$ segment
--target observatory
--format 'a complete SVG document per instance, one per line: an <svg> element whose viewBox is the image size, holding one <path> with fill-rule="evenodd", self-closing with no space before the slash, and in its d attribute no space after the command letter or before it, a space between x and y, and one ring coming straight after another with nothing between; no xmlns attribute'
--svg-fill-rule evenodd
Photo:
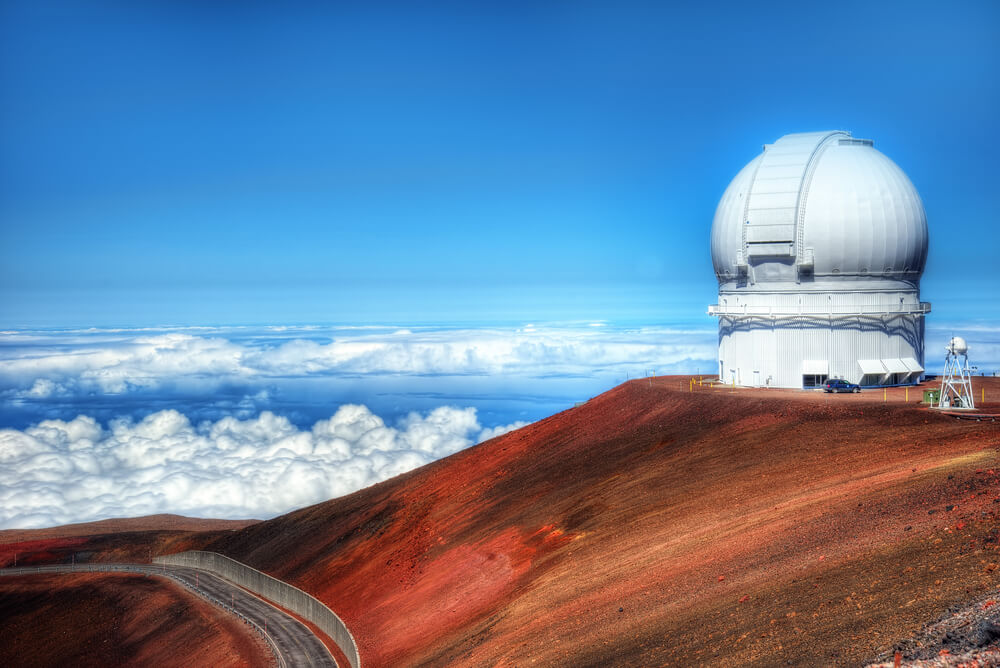
<svg viewBox="0 0 1000 668"><path fill-rule="evenodd" d="M718 204L711 231L712 260L719 283L718 303L709 307L709 314L719 318L719 378L740 386L819 387L829 378L842 378L866 387L917 383L924 372L924 317L931 305L920 301L919 284L928 249L926 217L918 193L903 171L868 141L842 131L788 134L768 145L734 177Z"/></svg>

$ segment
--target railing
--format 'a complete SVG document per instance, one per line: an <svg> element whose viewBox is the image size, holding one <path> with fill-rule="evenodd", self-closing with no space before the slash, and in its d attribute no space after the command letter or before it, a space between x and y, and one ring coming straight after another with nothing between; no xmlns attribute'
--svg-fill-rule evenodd
<svg viewBox="0 0 1000 668"><path fill-rule="evenodd" d="M353 668L360 668L360 658L355 640L343 621L328 607L316 598L289 584L230 558L215 552L190 551L154 557L154 563L170 564L204 569L220 576L290 610L313 623L331 638L343 652Z"/></svg>
<svg viewBox="0 0 1000 668"><path fill-rule="evenodd" d="M266 629L248 617L231 605L219 600L196 587L193 587L190 582L177 578L172 578L176 581L201 597L228 611L238 617L260 635L266 642L275 658L278 668L288 668L283 656L279 650L277 644ZM169 573L164 572L163 574L170 577Z"/></svg>
<svg viewBox="0 0 1000 668"><path fill-rule="evenodd" d="M817 305L751 305L747 304L725 305L709 305L707 315L716 316L749 317L825 317L911 315L925 315L931 311L931 303L921 302L918 304L866 305L835 305L829 304L824 307Z"/></svg>

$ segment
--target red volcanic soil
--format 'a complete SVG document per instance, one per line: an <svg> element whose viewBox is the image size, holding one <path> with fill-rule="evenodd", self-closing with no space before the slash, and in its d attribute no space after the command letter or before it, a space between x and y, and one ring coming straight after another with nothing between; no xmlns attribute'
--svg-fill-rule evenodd
<svg viewBox="0 0 1000 668"><path fill-rule="evenodd" d="M169 515L157 515L141 518L117 519L53 528L26 530L7 530L0 532L0 567L57 564L108 562L149 563L154 555L186 550L205 541L253 524L257 520L206 520Z"/></svg>
<svg viewBox="0 0 1000 668"><path fill-rule="evenodd" d="M82 573L0 577L0 619L4 620L0 646L0 665L12 667L32 666L270 666L274 660L264 642L233 617L166 580L130 574L101 574Z"/></svg>
<svg viewBox="0 0 1000 668"><path fill-rule="evenodd" d="M49 528L0 530L0 544L45 539L140 531L216 531L241 529L260 520L223 520L194 518L170 514L159 514L149 516L129 518L117 518L85 523L73 524Z"/></svg>
<svg viewBox="0 0 1000 668"><path fill-rule="evenodd" d="M356 637L364 665L744 665L856 665L891 648L952 606L998 588L1000 489L1000 423L959 420L919 407L918 391L900 389L831 396L824 393L699 387L689 391L688 377L630 381L582 405L365 490L242 529L187 541L237 558L316 594L343 618ZM988 401L1000 396L1000 379L976 379L977 400L984 386Z"/></svg>

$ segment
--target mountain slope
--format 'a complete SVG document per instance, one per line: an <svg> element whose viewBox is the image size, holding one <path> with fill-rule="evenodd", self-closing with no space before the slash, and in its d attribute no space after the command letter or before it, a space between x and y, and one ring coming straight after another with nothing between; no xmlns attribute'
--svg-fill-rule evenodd
<svg viewBox="0 0 1000 668"><path fill-rule="evenodd" d="M184 531L188 532L207 531L218 531L239 529L254 523L259 520L224 520L195 518L169 514L159 514L146 516L126 518L117 518L38 529L14 529L0 530L0 544L69 537L90 536L127 532L158 531Z"/></svg>
<svg viewBox="0 0 1000 668"><path fill-rule="evenodd" d="M699 388L689 393L687 379L660 378L629 382L577 407L360 492L222 535L204 544L304 588L329 604L353 630L366 665L556 665L736 663L854 663L876 654L956 602L997 584L997 451L1000 435L997 424L960 421L899 401L882 404L882 393L832 397L813 393Z"/></svg>
<svg viewBox="0 0 1000 668"><path fill-rule="evenodd" d="M169 580L136 574L114 573L46 573L21 576L0 577L0 616L4 638L0 645L0 665L9 667L46 666L102 667L109 666L222 666L263 668L273 665L273 656L264 641L238 619Z"/></svg>

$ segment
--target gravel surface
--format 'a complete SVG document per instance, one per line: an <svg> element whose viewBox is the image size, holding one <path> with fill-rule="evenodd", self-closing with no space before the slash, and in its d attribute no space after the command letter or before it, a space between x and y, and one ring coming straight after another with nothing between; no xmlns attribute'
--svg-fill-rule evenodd
<svg viewBox="0 0 1000 668"><path fill-rule="evenodd" d="M894 666L896 651L900 656L900 665L918 668L944 666L989 667L1000 666L1000 591L963 605L953 606L939 619L929 624L916 635L897 644L893 651L886 652L878 658L878 662L869 664L868 668L881 668Z"/></svg>

